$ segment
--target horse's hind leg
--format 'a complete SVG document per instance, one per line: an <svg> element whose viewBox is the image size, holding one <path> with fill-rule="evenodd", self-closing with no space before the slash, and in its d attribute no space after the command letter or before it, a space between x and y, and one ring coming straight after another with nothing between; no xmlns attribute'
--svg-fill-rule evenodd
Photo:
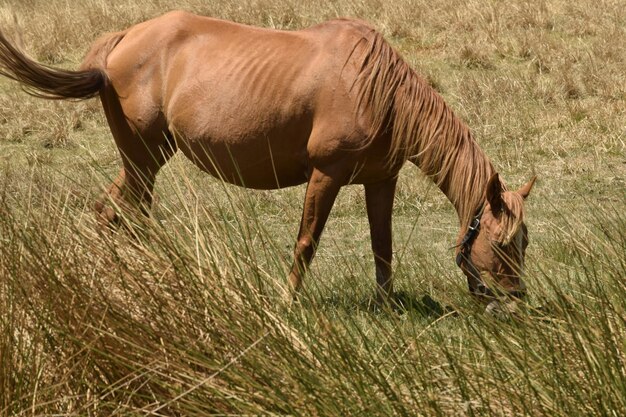
<svg viewBox="0 0 626 417"><path fill-rule="evenodd" d="M124 211L134 211L138 210L145 215L148 214L152 201L152 193L157 173L175 152L176 148L173 138L160 125L164 123L155 124L138 132L136 127L131 126L123 111L117 98L104 95L102 100L109 125L122 159L123 165L118 176L109 187L107 191L96 203L95 208L99 215L99 220L108 225L117 226L120 222L121 218L118 212L118 208Z"/></svg>
<svg viewBox="0 0 626 417"><path fill-rule="evenodd" d="M95 204L95 208L99 216L99 220L108 226L119 226L121 219L118 209L125 211L137 211L147 216L152 203L152 194L156 177L159 170L175 152L175 148L167 141L157 144L146 144L142 153L126 152L125 146L119 146L119 150L122 155L123 165L117 177Z"/></svg>
<svg viewBox="0 0 626 417"><path fill-rule="evenodd" d="M388 301L393 292L392 272L391 268L392 254L392 214L397 178L394 177L387 180L376 183L366 184L365 189L367 213L370 226L371 244L374 255L376 269L377 295L377 302L384 303Z"/></svg>
<svg viewBox="0 0 626 417"><path fill-rule="evenodd" d="M334 177L319 170L314 169L308 182L300 227L294 253L294 261L288 279L291 292L290 297L295 298L302 284L302 278L315 253L316 247L337 195L343 183L338 176Z"/></svg>

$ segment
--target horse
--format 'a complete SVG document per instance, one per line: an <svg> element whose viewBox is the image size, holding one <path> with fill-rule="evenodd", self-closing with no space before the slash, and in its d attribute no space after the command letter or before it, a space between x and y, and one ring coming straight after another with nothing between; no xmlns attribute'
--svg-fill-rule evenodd
<svg viewBox="0 0 626 417"><path fill-rule="evenodd" d="M286 286L288 297L296 299L337 195L345 184L363 184L375 267L377 299L385 303L393 294L392 268L392 210L399 170L407 161L414 164L439 187L457 211L460 227L455 253L457 263L466 277L470 293L483 301L505 296L507 300L521 299L527 292L522 276L528 238L524 218L524 202L533 187L535 176L515 192L508 189L465 125L453 112L440 95L404 61L379 32L363 21L339 18L293 32L262 28L175 11L104 36L94 42L78 70L64 70L35 62L0 34L0 74L22 83L28 93L42 98L80 100L99 96L122 161L121 172L94 206L98 217L104 224L117 225L123 213L134 210L149 215L156 173L179 150L205 172L227 182L252 189L275 189L307 183L300 225Z"/></svg>

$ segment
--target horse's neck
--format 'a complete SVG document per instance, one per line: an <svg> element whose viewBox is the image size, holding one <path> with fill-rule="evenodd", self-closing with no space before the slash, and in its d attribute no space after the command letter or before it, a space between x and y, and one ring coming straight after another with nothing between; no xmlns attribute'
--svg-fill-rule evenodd
<svg viewBox="0 0 626 417"><path fill-rule="evenodd" d="M488 158L472 137L467 127L453 116L458 124L456 128L447 130L447 134L459 135L454 138L444 137L438 138L430 143L431 150L426 149L410 160L415 164L433 180L453 205L457 212L462 231L466 229L472 218L484 203L486 186L489 179L495 170Z"/></svg>

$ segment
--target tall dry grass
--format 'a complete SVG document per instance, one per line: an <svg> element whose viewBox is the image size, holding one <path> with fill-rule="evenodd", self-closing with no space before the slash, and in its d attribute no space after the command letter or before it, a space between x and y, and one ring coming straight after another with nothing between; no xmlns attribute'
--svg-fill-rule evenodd
<svg viewBox="0 0 626 417"><path fill-rule="evenodd" d="M284 263L278 243L260 220L256 199L229 193L220 202L222 210L207 211L189 203L188 195L196 195L194 185L167 184L174 198L160 204L163 213L176 206L165 225L149 224L138 241L125 234L96 234L88 201L64 192L64 184L58 184L35 203L26 195L1 195L0 261L2 326L0 382L4 415L82 414L112 415L143 414L180 415L238 414L347 415L446 415L455 414L610 415L624 409L626 297L624 252L626 241L623 213L590 205L596 214L565 231L553 230L564 246L556 248L542 247L549 259L533 267L532 276L543 285L533 287L533 295L542 305L531 307L515 321L503 322L483 317L478 307L466 302L460 288L453 293L400 294L399 302L405 305L397 311L373 309L362 291L343 285L341 291L351 294L353 306L326 296L317 288L315 273L306 284L312 289L299 307L291 309L280 301ZM445 266L425 263L411 274L450 274ZM448 307L436 300L448 300Z"/></svg>

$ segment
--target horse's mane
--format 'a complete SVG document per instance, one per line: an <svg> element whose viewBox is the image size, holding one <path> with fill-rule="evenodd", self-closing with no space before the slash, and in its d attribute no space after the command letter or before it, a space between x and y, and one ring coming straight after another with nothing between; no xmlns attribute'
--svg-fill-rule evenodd
<svg viewBox="0 0 626 417"><path fill-rule="evenodd" d="M366 45L364 49L360 72L357 81L359 110L365 114L369 114L373 125L374 136L386 133L391 134L391 147L387 156L389 164L411 160L442 189L457 209L462 227L466 227L484 202L486 186L490 177L495 171L491 163L473 138L469 129L452 111L437 92L424 80L420 78L382 36L372 29L364 38Z"/></svg>

